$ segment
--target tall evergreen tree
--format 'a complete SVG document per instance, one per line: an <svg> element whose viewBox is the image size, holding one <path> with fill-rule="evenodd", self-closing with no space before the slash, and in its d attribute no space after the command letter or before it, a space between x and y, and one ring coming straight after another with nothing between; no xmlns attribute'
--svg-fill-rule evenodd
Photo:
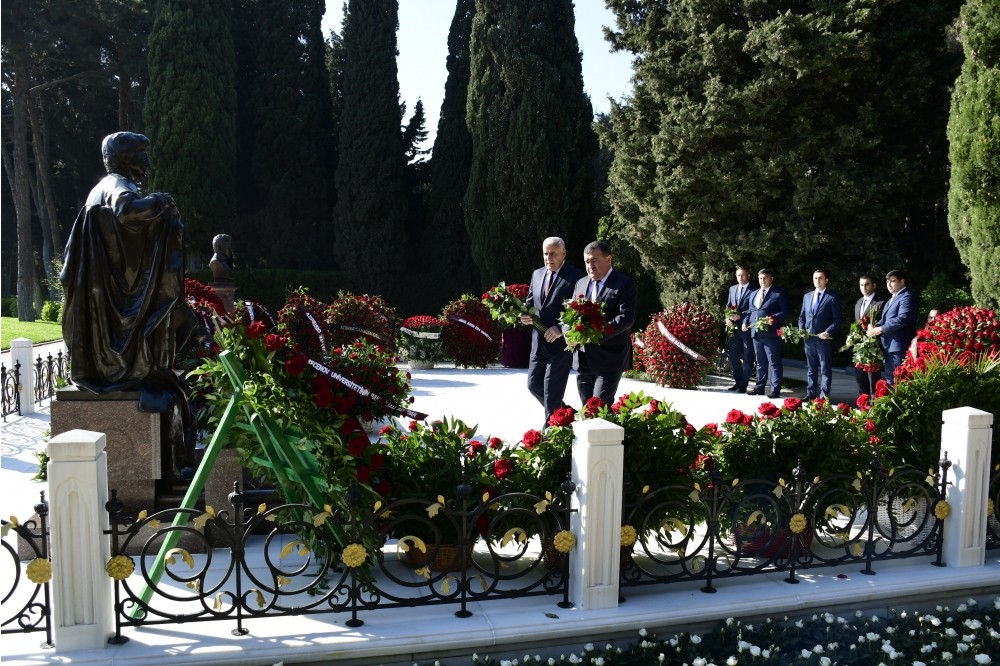
<svg viewBox="0 0 1000 666"><path fill-rule="evenodd" d="M961 10L960 35L965 55L965 61L955 87L948 130L952 174L949 196L949 226L962 258L971 275L973 296L978 306L994 308L1000 307L1000 121L1000 6L989 0L970 0Z"/></svg>
<svg viewBox="0 0 1000 666"><path fill-rule="evenodd" d="M629 0L609 0L621 30L611 35L614 46L637 54L634 98L612 109L614 157L609 194L617 224L655 274L663 303L691 300L715 304L736 262L772 266L786 286L798 279L805 289L814 266L825 266L847 285L859 271L903 266L920 258L906 254L908 233L926 234L941 200L943 153L933 149L941 145L940 107L952 57L943 49L954 0L939 0L915 6L904 3L749 0L720 4L711 0L645 3L640 13Z"/></svg>
<svg viewBox="0 0 1000 666"><path fill-rule="evenodd" d="M231 29L231 0L207 0L195 3L184 0L159 0L149 41L148 63L150 80L144 110L147 133L152 143L153 169L149 189L170 192L177 202L185 227L186 250L189 267L204 266L211 253L211 240L214 234L228 230L235 236L240 235L235 226L235 183L236 161L235 123L235 58Z"/></svg>
<svg viewBox="0 0 1000 666"><path fill-rule="evenodd" d="M463 213L463 202L471 168L472 141L466 122L466 106L470 72L470 39L476 0L458 0L448 36L447 78L430 163L430 185L426 230L422 237L421 256L434 256L434 261L425 263L418 275L429 285L419 293L432 294L441 301L427 303L423 311L434 311L464 293L476 291L480 287L478 270L469 255L470 243Z"/></svg>
<svg viewBox="0 0 1000 666"><path fill-rule="evenodd" d="M501 280L524 280L539 263L538 252L544 238L555 234L564 238L574 254L596 233L592 171L597 144L590 101L583 91L581 55L574 31L575 26L572 0L477 0L472 27L467 119L473 146L471 171L465 198L465 218L483 287Z"/></svg>
<svg viewBox="0 0 1000 666"><path fill-rule="evenodd" d="M242 245L259 253L256 259L275 267L316 268L328 265L331 258L332 222L328 201L329 163L331 139L331 97L325 61L325 46L320 25L324 9L324 0L312 0L290 3L283 0L257 0L249 6L253 19L253 63L250 80L246 83L249 128L242 136L251 143L245 149L251 168L249 178L256 193L255 206L249 211L251 242Z"/></svg>
<svg viewBox="0 0 1000 666"><path fill-rule="evenodd" d="M339 133L339 162L335 177L337 200L334 219L336 256L340 267L348 273L355 290L379 294L392 301L404 295L406 282L405 248L405 164L396 63L396 33L398 26L398 0L350 0L343 30L345 57L343 77L343 104Z"/></svg>

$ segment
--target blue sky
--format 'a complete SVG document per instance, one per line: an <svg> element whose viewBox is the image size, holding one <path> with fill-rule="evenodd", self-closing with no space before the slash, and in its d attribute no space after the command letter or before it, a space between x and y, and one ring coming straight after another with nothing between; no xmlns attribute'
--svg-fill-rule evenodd
<svg viewBox="0 0 1000 666"><path fill-rule="evenodd" d="M406 102L408 118L418 98L423 99L429 136L424 148L430 148L435 132L446 79L447 38L456 5L454 0L399 0L398 71L401 99ZM613 26L614 17L601 0L575 0L577 38L583 55L584 90L590 95L595 112L607 112L610 106L606 98L620 99L631 91L631 57L626 53L611 54L602 33L603 26ZM323 22L324 34L331 29L340 30L343 0L327 0L327 10Z"/></svg>

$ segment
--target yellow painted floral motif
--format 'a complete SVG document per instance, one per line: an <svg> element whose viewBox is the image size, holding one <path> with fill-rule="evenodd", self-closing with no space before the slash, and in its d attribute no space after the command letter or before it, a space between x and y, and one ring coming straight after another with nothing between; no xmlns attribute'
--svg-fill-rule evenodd
<svg viewBox="0 0 1000 666"><path fill-rule="evenodd" d="M554 535L553 544L557 552L567 553L575 548L577 541L575 536L570 530L562 530Z"/></svg>
<svg viewBox="0 0 1000 666"><path fill-rule="evenodd" d="M34 558L28 565L26 569L26 575L29 580L37 585L43 584L49 582L52 577L52 568L51 563L48 559L42 558Z"/></svg>
<svg viewBox="0 0 1000 666"><path fill-rule="evenodd" d="M995 512L995 504L993 498L988 499L987 508L987 516L993 516Z"/></svg>
<svg viewBox="0 0 1000 666"><path fill-rule="evenodd" d="M800 512L793 515L789 521L789 528L792 533L799 534L805 530L808 524L805 515Z"/></svg>
<svg viewBox="0 0 1000 666"><path fill-rule="evenodd" d="M625 525L621 527L620 534L620 543L622 547L632 547L637 540L637 533L635 528L630 525Z"/></svg>
<svg viewBox="0 0 1000 666"><path fill-rule="evenodd" d="M106 571L111 578L118 581L124 580L131 576L135 569L135 564L131 557L124 555L116 555L109 560L106 566Z"/></svg>
<svg viewBox="0 0 1000 666"><path fill-rule="evenodd" d="M945 500L943 500L938 502L935 506L934 511L935 517L940 520L944 520L950 516L951 511L950 504Z"/></svg>
<svg viewBox="0 0 1000 666"><path fill-rule="evenodd" d="M363 545L356 543L351 543L345 547L342 556L342 561L347 567L354 568L362 566L367 558L367 551Z"/></svg>

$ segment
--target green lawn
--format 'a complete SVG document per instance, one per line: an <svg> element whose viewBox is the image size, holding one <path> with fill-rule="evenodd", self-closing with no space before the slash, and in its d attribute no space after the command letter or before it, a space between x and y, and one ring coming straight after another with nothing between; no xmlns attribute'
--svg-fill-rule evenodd
<svg viewBox="0 0 1000 666"><path fill-rule="evenodd" d="M32 340L33 344L38 344L62 339L61 323L43 321L21 322L14 317L0 317L0 346L4 350L8 350L12 339L24 337Z"/></svg>

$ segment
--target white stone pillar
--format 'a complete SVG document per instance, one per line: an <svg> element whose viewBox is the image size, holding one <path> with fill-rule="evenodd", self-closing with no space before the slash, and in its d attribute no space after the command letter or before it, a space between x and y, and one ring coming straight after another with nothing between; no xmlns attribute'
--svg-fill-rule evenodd
<svg viewBox="0 0 1000 666"><path fill-rule="evenodd" d="M577 538L577 547L570 558L572 568L570 598L578 608L586 610L617 607L619 597L620 545L623 481L623 450L624 428L600 419L573 422L574 438L572 449L572 478L576 484L575 503L578 510L571 515L570 527Z"/></svg>
<svg viewBox="0 0 1000 666"><path fill-rule="evenodd" d="M944 521L943 542L943 560L946 565L957 567L983 566L985 559L987 511L993 414L969 407L964 407L944 411L941 440L941 459L946 455L953 463L948 472L948 480L952 482L946 491L952 514Z"/></svg>
<svg viewBox="0 0 1000 666"><path fill-rule="evenodd" d="M53 637L56 653L103 648L114 630L112 601L113 584L105 569L110 553L109 541L104 532L107 521L104 505L108 501L106 443L105 434L76 429L54 436L47 444L51 540Z"/></svg>
<svg viewBox="0 0 1000 666"><path fill-rule="evenodd" d="M11 367L8 371L12 372L15 365L20 362L19 390L20 402L20 415L35 414L34 387L35 382L32 357L33 349L32 341L27 338L17 338L12 340L10 349Z"/></svg>

